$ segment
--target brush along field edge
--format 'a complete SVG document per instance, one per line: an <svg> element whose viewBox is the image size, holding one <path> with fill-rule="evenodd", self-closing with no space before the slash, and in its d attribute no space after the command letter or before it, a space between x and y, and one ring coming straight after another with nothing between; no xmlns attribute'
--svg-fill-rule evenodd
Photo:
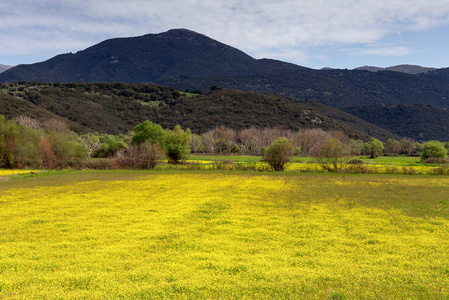
<svg viewBox="0 0 449 300"><path fill-rule="evenodd" d="M0 182L0 299L108 299L131 298L147 299L160 298L279 298L324 299L336 294L351 298L445 298L449 293L449 192L449 178L427 176L361 175L300 175L296 176L240 174L139 172L121 171L84 171L10 181Z"/></svg>

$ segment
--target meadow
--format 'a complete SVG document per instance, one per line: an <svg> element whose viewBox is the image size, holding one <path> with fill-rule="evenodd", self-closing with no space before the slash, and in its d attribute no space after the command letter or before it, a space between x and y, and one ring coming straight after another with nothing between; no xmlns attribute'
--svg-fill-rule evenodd
<svg viewBox="0 0 449 300"><path fill-rule="evenodd" d="M72 171L54 172L45 176L37 174L0 182L0 299L274 299L449 299L449 176L383 174L279 173L272 172L159 170L153 171L123 171Z"/></svg>

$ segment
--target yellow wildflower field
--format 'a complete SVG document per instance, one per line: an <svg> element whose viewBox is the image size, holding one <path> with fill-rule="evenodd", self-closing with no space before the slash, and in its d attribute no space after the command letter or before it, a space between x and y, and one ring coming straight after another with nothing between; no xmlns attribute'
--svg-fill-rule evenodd
<svg viewBox="0 0 449 300"><path fill-rule="evenodd" d="M357 175L315 174L301 175L263 174L255 172L109 171L73 171L60 174L0 182L0 299L278 299L443 299L449 297L449 179L445 176L414 176L369 174Z"/></svg>
<svg viewBox="0 0 449 300"><path fill-rule="evenodd" d="M38 170L18 170L20 169L10 170L0 169L0 177L4 176L8 176L22 174L32 173L39 172Z"/></svg>

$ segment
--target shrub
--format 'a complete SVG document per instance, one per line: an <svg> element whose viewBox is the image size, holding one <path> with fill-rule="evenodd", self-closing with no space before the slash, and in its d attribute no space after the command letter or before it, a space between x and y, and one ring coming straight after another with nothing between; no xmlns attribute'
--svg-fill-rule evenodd
<svg viewBox="0 0 449 300"><path fill-rule="evenodd" d="M283 171L287 163L291 161L291 157L293 156L294 152L294 147L291 139L283 138L279 138L274 141L266 150L263 156L262 161L268 163L273 170L278 171Z"/></svg>
<svg viewBox="0 0 449 300"><path fill-rule="evenodd" d="M362 160L358 159L352 159L348 161L348 164L364 164L364 162Z"/></svg>
<svg viewBox="0 0 449 300"><path fill-rule="evenodd" d="M426 159L425 158L424 163L429 164L443 164L448 163L447 159L444 159L440 157L430 157Z"/></svg>
<svg viewBox="0 0 449 300"><path fill-rule="evenodd" d="M115 162L121 168L153 169L163 159L164 155L162 148L159 145L146 142L139 145L132 145L128 150L124 149L120 150Z"/></svg>
<svg viewBox="0 0 449 300"><path fill-rule="evenodd" d="M239 146L235 143L233 143L231 147L231 151L229 152L239 154L241 153L241 150Z"/></svg>
<svg viewBox="0 0 449 300"><path fill-rule="evenodd" d="M42 138L39 143L39 152L41 156L44 168L48 169L52 169L55 168L56 162L56 158L53 150L52 147L51 140L50 142L48 138Z"/></svg>
<svg viewBox="0 0 449 300"><path fill-rule="evenodd" d="M422 145L421 152L421 160L424 161L428 159L429 158L439 158L443 159L446 158L447 154L447 150L446 149L442 143L438 141L433 140L431 141L426 142Z"/></svg>

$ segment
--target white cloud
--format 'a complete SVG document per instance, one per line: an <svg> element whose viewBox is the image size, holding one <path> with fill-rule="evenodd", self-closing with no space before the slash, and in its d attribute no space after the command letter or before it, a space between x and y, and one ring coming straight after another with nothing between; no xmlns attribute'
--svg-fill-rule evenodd
<svg viewBox="0 0 449 300"><path fill-rule="evenodd" d="M405 47L381 47L377 48L370 48L357 51L356 49L355 53L362 54L372 55L389 56L402 56L410 54L413 52L411 48Z"/></svg>
<svg viewBox="0 0 449 300"><path fill-rule="evenodd" d="M390 34L398 32L406 33L416 31L423 31L439 26L449 25L449 0L300 0L218 0L210 1L188 0L129 0L125 1L121 0L20 0L0 2L0 29L0 57L20 52L22 54L48 51L48 58L60 52L77 51L108 38L123 36L134 36L149 33L158 33L173 28L186 28L199 32L240 49L256 57L266 56L300 62L307 60L309 49L319 46L329 46L341 44L352 45L371 45L377 43ZM366 53L382 55L404 55L413 50L402 45L396 45L389 48L368 48Z"/></svg>

